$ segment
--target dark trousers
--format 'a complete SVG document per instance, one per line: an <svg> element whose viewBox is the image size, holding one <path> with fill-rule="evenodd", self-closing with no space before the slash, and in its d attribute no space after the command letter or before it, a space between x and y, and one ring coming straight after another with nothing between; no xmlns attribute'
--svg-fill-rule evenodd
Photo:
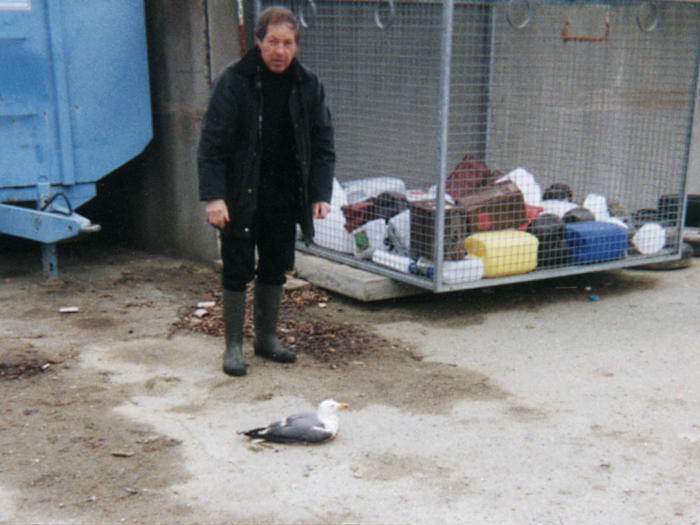
<svg viewBox="0 0 700 525"><path fill-rule="evenodd" d="M293 269L294 261L296 226L296 219L291 212L269 212L256 214L250 238L239 238L225 234L221 234L221 255L223 263L222 282L223 288L232 291L244 291L247 284L255 278L262 283L272 285L283 285L286 281L285 273ZM257 246L258 265L256 270L255 263L255 250Z"/></svg>

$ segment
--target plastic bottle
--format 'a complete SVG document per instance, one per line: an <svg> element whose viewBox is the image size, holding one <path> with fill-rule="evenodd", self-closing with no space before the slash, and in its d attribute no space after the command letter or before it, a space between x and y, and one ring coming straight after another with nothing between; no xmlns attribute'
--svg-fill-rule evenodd
<svg viewBox="0 0 700 525"><path fill-rule="evenodd" d="M421 256L416 262L412 262L410 269L411 273L413 273L427 276L428 277L432 277L434 273L434 269L432 261L425 257Z"/></svg>
<svg viewBox="0 0 700 525"><path fill-rule="evenodd" d="M411 265L415 265L415 263L410 257L378 249L372 253L372 261L376 263L404 273L411 273Z"/></svg>
<svg viewBox="0 0 700 525"><path fill-rule="evenodd" d="M482 259L475 257L465 257L464 259L453 261L445 261L443 265L443 282L447 284L451 284L476 281L483 278L485 269Z"/></svg>

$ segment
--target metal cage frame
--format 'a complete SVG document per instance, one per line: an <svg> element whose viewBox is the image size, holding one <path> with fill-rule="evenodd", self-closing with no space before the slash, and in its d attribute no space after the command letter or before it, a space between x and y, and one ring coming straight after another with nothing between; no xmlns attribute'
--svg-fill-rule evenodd
<svg viewBox="0 0 700 525"><path fill-rule="evenodd" d="M432 161L435 175L435 201L434 234L432 250L433 274L429 276L418 273L406 273L321 246L298 243L299 250L437 292L483 287L601 271L676 260L681 256L683 219L686 205L686 182L700 66L700 35L686 35L693 54L684 66L689 81L681 98L683 119L675 119L679 137L685 137L684 145L675 140L677 152L674 158L675 174L670 185L680 197L677 219L672 228L676 235L660 252L649 255L638 254L611 260L549 268L540 268L524 273L487 278L464 282L446 282L443 278L445 263L445 225L446 185L453 155L451 114L454 90L453 80L455 36L460 28L456 26L456 10L472 7L483 9L489 25L486 36L489 50L495 49L499 36L496 24L507 24L515 33L529 30L538 17L538 9L591 10L588 2L580 1L542 0L538 2L527 0L484 0L480 2L463 2L451 0L350 0L334 4L354 4L358 9L367 11L363 18L374 24L376 33L385 35L401 24L399 10L409 5L414 9L440 7L439 76L438 106L434 108L437 122L436 152ZM689 2L654 2L623 0L622 2L595 4L613 13L619 9L633 9L639 33L655 35L664 20L664 12L671 12L677 6L690 6ZM608 39L612 23L605 17L605 27L591 29L583 21L578 31L566 17L563 28L557 27L555 38L583 46ZM299 16L303 33L313 30L314 25L323 24L320 14L326 1L320 0L297 0L285 3ZM301 60L320 75L325 84L324 67L318 68L313 55L304 53L302 40ZM491 87L498 57L490 51L488 68L489 98L494 96ZM487 128L495 117L499 105L491 99L482 105L487 111ZM491 137L491 129L485 129L482 140L490 142L504 137ZM266 6L266 2L256 0L254 4L256 15ZM652 122L646 122L649 128L643 132L654 135ZM344 58L340 50L333 57L342 63ZM486 146L484 160L489 160L490 148ZM588 149L592 155L596 153L595 144ZM693 13L700 11L700 5L695 4ZM327 92L332 93L332 88L326 84ZM331 33L337 28L325 27ZM343 122L336 122L336 127L342 127ZM626 183L635 186L633 181Z"/></svg>

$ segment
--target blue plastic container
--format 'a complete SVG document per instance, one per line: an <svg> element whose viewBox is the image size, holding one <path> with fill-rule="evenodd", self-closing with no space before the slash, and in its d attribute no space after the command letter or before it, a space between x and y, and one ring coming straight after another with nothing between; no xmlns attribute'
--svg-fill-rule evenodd
<svg viewBox="0 0 700 525"><path fill-rule="evenodd" d="M628 231L624 227L609 223L593 221L568 223L565 228L564 237L569 249L569 264L589 264L618 259L624 256L629 242Z"/></svg>
<svg viewBox="0 0 700 525"><path fill-rule="evenodd" d="M95 196L97 181L141 152L151 139L152 133L144 7L143 0L0 0L0 232L48 243L53 243L97 228L73 211Z"/></svg>

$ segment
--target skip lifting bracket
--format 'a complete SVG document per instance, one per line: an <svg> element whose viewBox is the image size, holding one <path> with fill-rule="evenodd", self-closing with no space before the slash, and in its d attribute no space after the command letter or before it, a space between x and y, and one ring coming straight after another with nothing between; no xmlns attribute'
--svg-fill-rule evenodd
<svg viewBox="0 0 700 525"><path fill-rule="evenodd" d="M378 28L383 30L388 28L392 24L396 14L396 8L393 0L378 0L375 9L375 23ZM388 13L382 14L382 11L388 11ZM386 4L386 7L382 7Z"/></svg>

